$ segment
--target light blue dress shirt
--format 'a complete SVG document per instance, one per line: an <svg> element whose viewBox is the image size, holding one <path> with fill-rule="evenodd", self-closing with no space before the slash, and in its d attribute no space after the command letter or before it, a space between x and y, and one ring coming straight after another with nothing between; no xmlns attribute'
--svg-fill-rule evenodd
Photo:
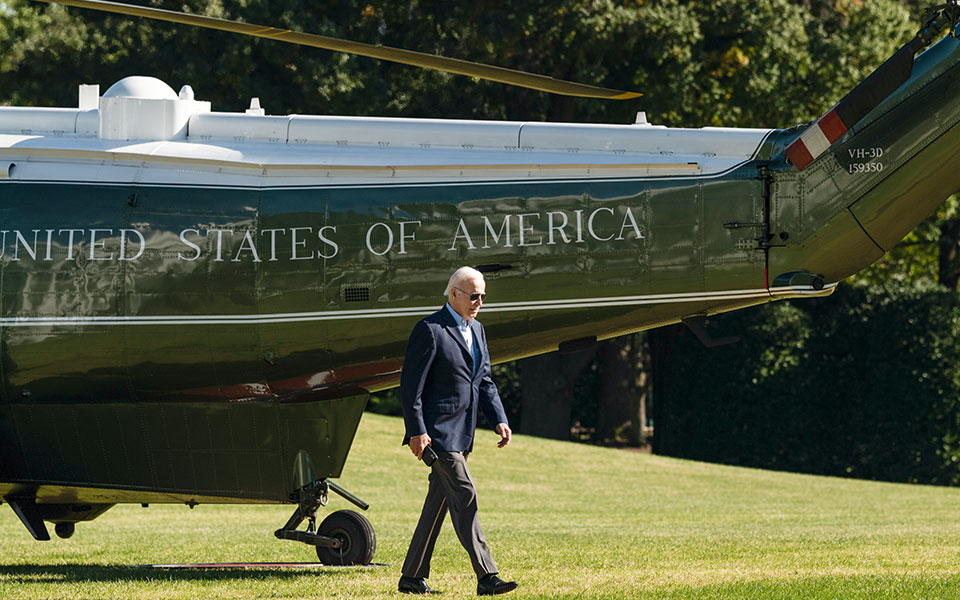
<svg viewBox="0 0 960 600"><path fill-rule="evenodd" d="M473 376L475 376L479 367L480 353L478 344L474 338L473 333L466 319L465 319L455 311L449 303L445 305L457 324L459 330L464 339L467 346L470 350L473 361Z"/></svg>

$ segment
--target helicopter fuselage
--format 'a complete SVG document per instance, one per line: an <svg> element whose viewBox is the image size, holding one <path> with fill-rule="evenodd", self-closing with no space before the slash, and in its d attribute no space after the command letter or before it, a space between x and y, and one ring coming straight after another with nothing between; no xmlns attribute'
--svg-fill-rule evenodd
<svg viewBox="0 0 960 600"><path fill-rule="evenodd" d="M443 287L454 268L470 264L486 274L488 298L481 313L495 363L789 297L829 295L838 281L873 262L960 185L960 104L956 95L957 41L951 37L918 57L912 78L801 173L784 159L784 149L801 130L674 129L639 123L624 126L304 116L216 113L185 89L178 95L157 80L122 80L102 97L83 87L78 109L0 108L0 337L0 439L0 495L32 497L44 502L193 501L283 502L306 484L340 474L368 393L397 385L407 336L414 323L443 304Z"/></svg>

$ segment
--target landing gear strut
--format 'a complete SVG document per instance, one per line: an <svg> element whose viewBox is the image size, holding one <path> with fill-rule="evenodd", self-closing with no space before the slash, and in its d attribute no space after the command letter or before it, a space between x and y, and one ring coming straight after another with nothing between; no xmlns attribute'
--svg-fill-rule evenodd
<svg viewBox="0 0 960 600"><path fill-rule="evenodd" d="M323 564L342 566L369 564L372 560L376 544L375 535L371 524L364 516L353 511L343 510L332 513L323 520L318 528L316 524L316 511L327 504L329 491L332 490L365 511L369 505L333 482L322 480L313 483L299 490L291 499L298 503L298 507L286 524L275 532L276 538L291 540L315 546L318 558ZM307 529L303 531L297 529L304 520L308 521Z"/></svg>

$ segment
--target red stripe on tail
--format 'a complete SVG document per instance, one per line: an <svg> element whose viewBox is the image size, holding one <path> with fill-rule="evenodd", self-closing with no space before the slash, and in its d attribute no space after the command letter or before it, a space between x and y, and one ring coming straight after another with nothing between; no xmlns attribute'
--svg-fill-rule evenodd
<svg viewBox="0 0 960 600"><path fill-rule="evenodd" d="M786 157L801 171L806 168L809 164L813 162L814 158L808 150L801 139L796 139L786 150Z"/></svg>
<svg viewBox="0 0 960 600"><path fill-rule="evenodd" d="M835 110L831 110L820 119L817 124L828 141L832 144L844 134L847 132L848 128L843 122Z"/></svg>

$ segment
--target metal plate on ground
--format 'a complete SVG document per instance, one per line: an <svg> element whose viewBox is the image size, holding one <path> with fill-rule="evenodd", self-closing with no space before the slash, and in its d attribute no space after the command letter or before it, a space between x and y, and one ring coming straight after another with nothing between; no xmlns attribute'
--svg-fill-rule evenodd
<svg viewBox="0 0 960 600"><path fill-rule="evenodd" d="M153 564L131 565L140 568L177 569L199 569L232 568L313 568L330 567L335 565L328 565L318 562L233 562L229 563L186 563L164 564ZM361 565L365 567L384 566L389 566L383 563L373 563L366 565Z"/></svg>

